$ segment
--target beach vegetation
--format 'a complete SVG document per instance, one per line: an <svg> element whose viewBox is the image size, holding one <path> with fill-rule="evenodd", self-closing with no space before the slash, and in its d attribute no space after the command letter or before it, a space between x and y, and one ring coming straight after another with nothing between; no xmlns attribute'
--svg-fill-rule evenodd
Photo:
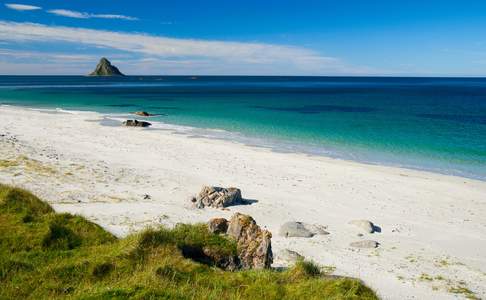
<svg viewBox="0 0 486 300"><path fill-rule="evenodd" d="M221 255L236 255L236 243L230 239L210 233L204 224L189 225L185 224L178 225L171 229L164 228L150 229L122 238L118 238L97 225L80 216L56 213L48 204L25 190L0 184L0 299L58 299L63 298L88 299L377 299L374 292L357 279L327 276L316 263L301 260L291 268L284 270L257 270L225 271L213 265L201 255L208 248Z"/></svg>

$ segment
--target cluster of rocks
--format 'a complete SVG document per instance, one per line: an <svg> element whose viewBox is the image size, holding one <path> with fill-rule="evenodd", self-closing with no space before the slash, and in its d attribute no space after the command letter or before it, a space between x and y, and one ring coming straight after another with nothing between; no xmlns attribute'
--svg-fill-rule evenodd
<svg viewBox="0 0 486 300"><path fill-rule="evenodd" d="M151 123L144 121L132 120L128 120L123 122L123 125L129 127L148 127L152 125Z"/></svg>
<svg viewBox="0 0 486 300"><path fill-rule="evenodd" d="M234 205L244 204L241 193L240 189L232 187L228 188L217 187L211 186L204 186L200 192L196 197L192 197L191 200L196 208L212 207L215 208L223 208Z"/></svg>
<svg viewBox="0 0 486 300"><path fill-rule="evenodd" d="M287 222L280 226L279 235L283 237L290 238L298 237L301 238L310 238L317 235L327 235L330 233L326 230L327 228L325 226L292 221L293 222ZM360 237L364 236L364 234L370 234L381 231L380 227L374 225L371 221L365 220L354 220L348 223L358 228L361 232L357 234ZM377 248L380 244L373 240L363 240L350 243L350 246L354 248Z"/></svg>
<svg viewBox="0 0 486 300"><path fill-rule="evenodd" d="M229 221L223 218L214 218L209 221L208 227L211 232L217 234L224 234L236 239L238 246L238 262L233 259L226 259L229 263L226 269L247 268L265 268L270 267L273 259L270 240L272 234L266 230L261 229L250 216L236 213ZM223 208L234 205L244 204L240 189L232 187L228 188L209 186L204 186L196 197L191 197L191 201L195 208L201 208L210 207L217 208ZM282 224L279 231L280 236L288 238L309 238L319 235L330 235L326 226L315 224L311 224L297 221L293 221ZM362 237L366 234L372 234L376 232L380 232L381 228L367 220L354 220L348 223L361 230L357 236ZM350 243L350 247L357 248L377 248L380 244L373 240L362 240ZM297 253L289 250L281 255L285 261L295 261L303 257Z"/></svg>
<svg viewBox="0 0 486 300"><path fill-rule="evenodd" d="M237 245L237 250L238 260L228 259L234 264L228 264L227 269L259 269L270 268L273 261L273 256L271 244L271 240L272 234L267 230L262 230L251 216L237 213L228 220L221 218L217 218L211 219L208 223L208 227L211 232L217 234L224 234L236 241Z"/></svg>

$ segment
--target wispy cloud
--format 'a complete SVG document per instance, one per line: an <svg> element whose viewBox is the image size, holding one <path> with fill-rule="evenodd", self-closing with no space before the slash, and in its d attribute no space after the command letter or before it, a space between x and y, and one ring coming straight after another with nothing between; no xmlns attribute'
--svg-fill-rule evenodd
<svg viewBox="0 0 486 300"><path fill-rule="evenodd" d="M11 50L13 49L0 48L0 57L8 57L12 59L27 60L27 59L36 60L41 60L45 62L50 61L50 62L55 61L85 62L93 62L100 58L94 55L73 54L59 53L55 52L51 53L49 52L33 51Z"/></svg>
<svg viewBox="0 0 486 300"><path fill-rule="evenodd" d="M116 14L96 14L84 12L80 12L71 10L61 9L54 9L46 11L49 13L60 16L73 18L84 19L96 18L109 19L119 19L133 21L138 20L138 18L134 17Z"/></svg>
<svg viewBox="0 0 486 300"><path fill-rule="evenodd" d="M21 4L11 3L6 3L5 6L10 9L20 11L26 11L39 10L42 8L38 6L37 6Z"/></svg>
<svg viewBox="0 0 486 300"><path fill-rule="evenodd" d="M130 64L132 70L138 70L137 63L147 73L166 73L221 74L299 75L348 74L358 74L369 71L362 68L350 67L337 58L322 55L315 51L300 47L272 44L171 38L140 33L132 33L59 26L50 26L41 24L0 21L0 41L15 42L16 46L24 43L65 43L73 45L90 47L95 52L103 51L104 55L111 53L126 53L131 55L130 62L126 59L119 61L122 66Z"/></svg>

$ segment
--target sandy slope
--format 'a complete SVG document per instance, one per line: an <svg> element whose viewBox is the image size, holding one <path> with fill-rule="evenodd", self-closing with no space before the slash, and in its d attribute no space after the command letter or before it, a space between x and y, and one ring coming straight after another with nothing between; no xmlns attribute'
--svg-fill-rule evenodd
<svg viewBox="0 0 486 300"><path fill-rule="evenodd" d="M98 121L101 116L94 113L49 113L11 107L0 106L0 168L0 182L23 186L49 200L57 210L82 214L121 236L149 225L205 221L214 216L229 216L236 211L249 214L275 234L272 240L275 254L286 247L322 264L335 267L335 274L360 277L385 299L448 299L465 298L465 294L453 294L454 288L468 288L479 298L486 298L486 182L403 169L369 165L298 154L278 153L234 143L175 134L171 131L101 126ZM191 208L187 197L198 192L204 184L240 187L245 198L259 201L251 205L232 207L226 211L214 209L199 210ZM283 222L292 220L327 226L330 235L310 238L283 238L278 236L278 228ZM381 227L383 232L358 237L359 230L347 223L354 219L369 219ZM382 244L379 248L370 250L349 248L349 242L372 238ZM144 194L149 194L151 199L143 199Z"/></svg>

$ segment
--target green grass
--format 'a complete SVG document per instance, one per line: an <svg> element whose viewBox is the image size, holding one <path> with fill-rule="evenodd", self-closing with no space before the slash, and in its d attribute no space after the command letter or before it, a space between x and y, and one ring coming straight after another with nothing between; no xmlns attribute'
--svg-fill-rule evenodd
<svg viewBox="0 0 486 300"><path fill-rule="evenodd" d="M205 250L210 249L215 258L236 255L236 243L230 239L209 233L205 225L179 225L170 230L165 228L148 230L122 239L118 239L97 225L77 216L55 213L51 207L28 192L0 184L0 299L54 299L59 298L82 299L314 299L377 299L373 292L356 279L328 277L320 271L320 267L313 263L302 261L286 271L265 270L225 271L217 267L217 262L204 257Z"/></svg>

